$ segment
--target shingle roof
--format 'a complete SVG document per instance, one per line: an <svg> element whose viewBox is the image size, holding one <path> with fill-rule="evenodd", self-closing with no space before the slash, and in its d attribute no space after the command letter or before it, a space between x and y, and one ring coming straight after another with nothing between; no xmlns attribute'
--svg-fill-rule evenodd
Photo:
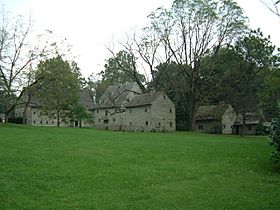
<svg viewBox="0 0 280 210"><path fill-rule="evenodd" d="M158 93L151 93L138 95L133 98L126 106L127 107L134 107L147 105L151 105L154 100L155 100L157 96L161 94L162 93L156 92Z"/></svg>
<svg viewBox="0 0 280 210"><path fill-rule="evenodd" d="M89 93L83 92L78 93L80 94L79 102L83 105L88 109L92 109L94 106L94 100L93 102L92 98ZM42 107L43 105L42 101L40 101L38 97L37 98L36 93L34 93L30 95L29 107L34 107L34 108L38 107ZM21 99L21 103L26 103L28 99L26 94L24 95L23 95Z"/></svg>
<svg viewBox="0 0 280 210"><path fill-rule="evenodd" d="M132 90L135 84L135 82L127 82L123 84L118 84L112 85L107 88L105 92L101 97L97 106L98 107L102 108L115 107L121 106L126 100L129 93L131 93Z"/></svg>
<svg viewBox="0 0 280 210"><path fill-rule="evenodd" d="M79 102L83 105L88 109L93 109L94 107L94 102L92 97L89 93L85 92L80 92L80 97Z"/></svg>
<svg viewBox="0 0 280 210"><path fill-rule="evenodd" d="M202 106L199 106L199 107L196 114L196 120L221 120L223 115L230 105L226 104L222 104L218 105Z"/></svg>
<svg viewBox="0 0 280 210"><path fill-rule="evenodd" d="M246 115L245 122L246 125L259 124L261 119L262 119L262 117L257 115L256 113L247 113L246 112L245 117ZM243 123L243 119L242 114L239 114L236 119L234 125L242 125Z"/></svg>

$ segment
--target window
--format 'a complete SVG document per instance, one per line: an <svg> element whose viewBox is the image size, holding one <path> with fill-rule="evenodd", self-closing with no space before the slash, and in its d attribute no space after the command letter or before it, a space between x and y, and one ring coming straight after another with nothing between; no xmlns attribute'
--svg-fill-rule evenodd
<svg viewBox="0 0 280 210"><path fill-rule="evenodd" d="M106 109L105 113L106 117L108 115L108 111Z"/></svg>
<svg viewBox="0 0 280 210"><path fill-rule="evenodd" d="M115 118L113 118L113 122L115 122Z"/></svg>
<svg viewBox="0 0 280 210"><path fill-rule="evenodd" d="M170 123L170 127L173 127L173 123L171 121Z"/></svg>
<svg viewBox="0 0 280 210"><path fill-rule="evenodd" d="M224 123L223 126L224 130L226 127L226 125Z"/></svg>
<svg viewBox="0 0 280 210"><path fill-rule="evenodd" d="M132 122L130 122L130 126L132 126Z"/></svg>
<svg viewBox="0 0 280 210"><path fill-rule="evenodd" d="M33 124L36 124L36 121L34 119Z"/></svg>
<svg viewBox="0 0 280 210"><path fill-rule="evenodd" d="M145 112L147 112L147 108L145 108Z"/></svg>
<svg viewBox="0 0 280 210"><path fill-rule="evenodd" d="M132 109L130 109L130 113L132 113Z"/></svg>
<svg viewBox="0 0 280 210"><path fill-rule="evenodd" d="M167 96L163 95L163 98L166 99L166 97Z"/></svg>
<svg viewBox="0 0 280 210"><path fill-rule="evenodd" d="M52 124L54 124L54 121L52 121Z"/></svg>
<svg viewBox="0 0 280 210"><path fill-rule="evenodd" d="M250 132L252 130L251 126L249 126L248 129Z"/></svg>
<svg viewBox="0 0 280 210"><path fill-rule="evenodd" d="M146 126L150 125L149 124L148 121L145 122Z"/></svg>
<svg viewBox="0 0 280 210"><path fill-rule="evenodd" d="M46 121L46 124L48 124L48 121Z"/></svg>
<svg viewBox="0 0 280 210"><path fill-rule="evenodd" d="M161 126L161 123L159 121L158 125Z"/></svg>
<svg viewBox="0 0 280 210"><path fill-rule="evenodd" d="M169 112L172 113L172 109L170 109Z"/></svg>
<svg viewBox="0 0 280 210"><path fill-rule="evenodd" d="M97 110L97 113L99 113L99 110Z"/></svg>
<svg viewBox="0 0 280 210"><path fill-rule="evenodd" d="M203 125L199 125L199 129L202 130L203 129Z"/></svg>
<svg viewBox="0 0 280 210"><path fill-rule="evenodd" d="M101 122L100 118L99 120L98 118L98 122Z"/></svg>
<svg viewBox="0 0 280 210"><path fill-rule="evenodd" d="M41 126L42 125L42 121L40 121Z"/></svg>
<svg viewBox="0 0 280 210"><path fill-rule="evenodd" d="M36 115L36 112L33 112L33 115Z"/></svg>
<svg viewBox="0 0 280 210"><path fill-rule="evenodd" d="M105 119L104 122L104 124L108 124L109 123L109 119Z"/></svg>

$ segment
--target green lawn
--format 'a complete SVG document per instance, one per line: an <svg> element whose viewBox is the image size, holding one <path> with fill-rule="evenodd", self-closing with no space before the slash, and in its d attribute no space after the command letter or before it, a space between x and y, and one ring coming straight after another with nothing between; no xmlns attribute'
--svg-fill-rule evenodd
<svg viewBox="0 0 280 210"><path fill-rule="evenodd" d="M0 125L0 209L37 209L144 209L268 209L280 209L280 172L268 160L272 148L265 137L246 137L209 135L187 132L165 133L138 133L99 131L91 129L51 128L8 125Z"/></svg>

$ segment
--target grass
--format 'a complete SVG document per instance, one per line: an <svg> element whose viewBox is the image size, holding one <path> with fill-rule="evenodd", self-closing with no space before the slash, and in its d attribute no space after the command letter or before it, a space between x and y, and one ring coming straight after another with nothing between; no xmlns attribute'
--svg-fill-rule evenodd
<svg viewBox="0 0 280 210"><path fill-rule="evenodd" d="M265 137L247 137L210 135L187 132L165 133L139 133L99 131L92 129L51 128L9 125L0 125L0 209L96 209L260 209L280 209L280 172L267 160L273 148L269 146Z"/></svg>

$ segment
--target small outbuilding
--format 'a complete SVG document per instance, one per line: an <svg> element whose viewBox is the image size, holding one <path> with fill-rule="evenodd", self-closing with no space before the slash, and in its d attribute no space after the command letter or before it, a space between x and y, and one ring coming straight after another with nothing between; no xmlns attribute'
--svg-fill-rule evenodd
<svg viewBox="0 0 280 210"><path fill-rule="evenodd" d="M245 116L245 123L243 133L243 135L256 135L257 133L257 126L260 125L265 127L269 127L270 125L264 118L263 116L256 113L246 113ZM243 116L242 114L238 114L236 118L235 122L233 126L233 134L237 135L241 134L241 132L243 125Z"/></svg>
<svg viewBox="0 0 280 210"><path fill-rule="evenodd" d="M195 129L196 131L208 133L217 133L228 134L232 134L232 129L237 115L236 114L232 106L228 104L219 104L221 105L200 106L199 107L196 114Z"/></svg>

